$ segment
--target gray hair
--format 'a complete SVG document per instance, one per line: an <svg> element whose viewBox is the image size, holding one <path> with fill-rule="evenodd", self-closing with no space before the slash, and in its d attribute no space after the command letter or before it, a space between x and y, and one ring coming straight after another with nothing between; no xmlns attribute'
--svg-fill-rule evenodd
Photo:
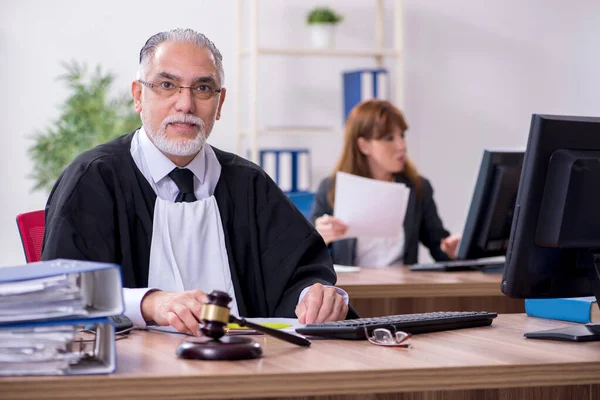
<svg viewBox="0 0 600 400"><path fill-rule="evenodd" d="M140 51L139 66L137 74L137 79L144 79L148 70L150 61L154 56L159 45L166 41L181 42L188 42L194 44L200 48L207 48L213 55L218 72L220 85L224 85L224 71L222 63L222 55L211 40L210 40L203 34L190 29L184 29L178 28L172 30L158 33L150 37Z"/></svg>

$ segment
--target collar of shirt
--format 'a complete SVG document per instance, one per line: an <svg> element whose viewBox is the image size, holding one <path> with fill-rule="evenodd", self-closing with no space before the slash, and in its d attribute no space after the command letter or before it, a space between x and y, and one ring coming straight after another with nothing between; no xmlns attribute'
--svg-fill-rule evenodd
<svg viewBox="0 0 600 400"><path fill-rule="evenodd" d="M139 133L140 145L146 160L152 178L156 184L167 176L177 166L153 144L142 126ZM205 147L204 145L197 155L185 168L190 169L202 185L203 184L206 170L206 164Z"/></svg>
<svg viewBox="0 0 600 400"><path fill-rule="evenodd" d="M158 197L165 200L174 201L179 191L176 184L167 175L176 166L161 152L151 142L143 128L140 128L134 135L131 144L130 153L136 165ZM191 169L194 175L194 193L198 200L207 198L213 195L221 174L221 166L214 151L206 142L201 151L187 167Z"/></svg>

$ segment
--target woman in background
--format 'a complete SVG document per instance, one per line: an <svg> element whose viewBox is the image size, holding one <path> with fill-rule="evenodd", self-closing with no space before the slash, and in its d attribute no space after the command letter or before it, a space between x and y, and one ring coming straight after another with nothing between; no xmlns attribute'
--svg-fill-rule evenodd
<svg viewBox="0 0 600 400"><path fill-rule="evenodd" d="M310 219L325 241L330 247L334 264L381 267L392 265L413 264L418 262L418 242L423 243L429 250L433 258L438 261L454 259L460 236L451 234L444 228L433 199L433 190L429 181L420 175L406 153L405 133L407 125L401 112L389 102L374 99L361 102L351 111L346 124L343 151L331 176L322 181L317 191ZM335 178L338 171L378 180L402 183L411 188L404 223L404 232L397 238L363 238L339 240L349 228L344 222L332 216L335 202ZM376 198L372 203L376 207Z"/></svg>

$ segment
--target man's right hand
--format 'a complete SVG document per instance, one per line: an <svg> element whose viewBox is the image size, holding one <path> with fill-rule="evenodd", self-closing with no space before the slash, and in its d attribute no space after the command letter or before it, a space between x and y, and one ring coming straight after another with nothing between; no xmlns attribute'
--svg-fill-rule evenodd
<svg viewBox="0 0 600 400"><path fill-rule="evenodd" d="M345 234L349 227L339 219L325 214L315 220L315 227L322 237L327 245L332 242L340 238Z"/></svg>
<svg viewBox="0 0 600 400"><path fill-rule="evenodd" d="M207 296L202 290L193 290L182 292L174 292L154 291L149 293L142 299L141 308L143 318L147 321L153 321L161 326L169 325L183 333L196 335L200 335L199 325L201 309L207 300Z"/></svg>

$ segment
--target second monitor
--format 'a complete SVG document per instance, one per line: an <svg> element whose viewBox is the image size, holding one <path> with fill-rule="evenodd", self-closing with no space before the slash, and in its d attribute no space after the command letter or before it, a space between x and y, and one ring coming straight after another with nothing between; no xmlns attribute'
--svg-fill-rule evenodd
<svg viewBox="0 0 600 400"><path fill-rule="evenodd" d="M456 261L438 262L431 264L417 264L408 268L412 270L463 270L484 268L491 266L496 269L504 265L504 259L498 259L486 261L481 259L503 256L506 254L511 225L523 162L524 152L520 151L493 151L485 150L482 159L462 237L457 254Z"/></svg>
<svg viewBox="0 0 600 400"><path fill-rule="evenodd" d="M463 260L477 259L505 255L508 245L510 230L523 162L524 152L502 152L485 150L483 155L480 169L458 251L456 259Z"/></svg>

